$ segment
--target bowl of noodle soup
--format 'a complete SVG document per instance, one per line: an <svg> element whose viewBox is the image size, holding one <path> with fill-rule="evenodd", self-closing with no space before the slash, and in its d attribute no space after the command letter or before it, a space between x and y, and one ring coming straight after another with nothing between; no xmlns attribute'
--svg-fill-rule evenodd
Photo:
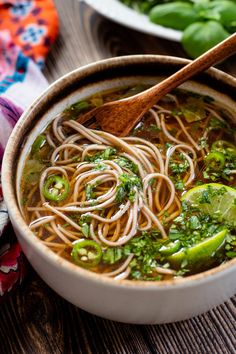
<svg viewBox="0 0 236 354"><path fill-rule="evenodd" d="M128 136L115 136L101 130L94 119L85 120L88 111L106 102L126 98L151 86L185 65L189 61L178 58L148 55L138 55L104 60L75 70L55 82L32 104L19 120L9 140L3 160L2 179L3 191L14 229L25 254L31 264L46 283L67 300L87 311L106 318L123 322L144 324L165 323L186 319L204 312L226 300L235 293L236 253L236 230L235 226L236 204L236 134L235 99L236 79L214 68L195 77L167 95L150 110Z"/></svg>

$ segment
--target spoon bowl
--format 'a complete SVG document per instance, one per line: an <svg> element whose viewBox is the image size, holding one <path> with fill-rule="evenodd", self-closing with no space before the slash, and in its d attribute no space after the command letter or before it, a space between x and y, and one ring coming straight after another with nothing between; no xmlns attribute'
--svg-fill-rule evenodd
<svg viewBox="0 0 236 354"><path fill-rule="evenodd" d="M149 89L131 97L122 100L110 102L98 107L84 115L84 117L80 118L81 125L92 118L95 118L102 130L118 136L126 136L141 119L148 110L169 92L198 73L203 71L225 59L236 52L236 32L225 40L206 52L198 58L191 62L169 77Z"/></svg>

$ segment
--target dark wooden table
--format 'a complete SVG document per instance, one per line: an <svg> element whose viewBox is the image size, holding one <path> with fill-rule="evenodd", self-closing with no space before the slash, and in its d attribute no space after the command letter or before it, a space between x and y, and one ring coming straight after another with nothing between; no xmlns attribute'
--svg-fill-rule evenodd
<svg viewBox="0 0 236 354"><path fill-rule="evenodd" d="M91 315L70 304L55 293L39 278L29 266L28 276L21 286L0 308L0 354L17 353L36 353L98 353L105 354L128 353L137 354L152 353L201 353L236 353L236 297L203 315L187 321L165 325L143 326L130 325L113 322ZM130 30L105 19L98 15L91 9L75 0L55 0L60 17L60 35L48 58L44 73L50 82L71 70L88 63L103 58L120 55L147 53L181 56L185 56L180 44L150 36ZM234 57L222 64L220 68L236 77L236 63Z"/></svg>

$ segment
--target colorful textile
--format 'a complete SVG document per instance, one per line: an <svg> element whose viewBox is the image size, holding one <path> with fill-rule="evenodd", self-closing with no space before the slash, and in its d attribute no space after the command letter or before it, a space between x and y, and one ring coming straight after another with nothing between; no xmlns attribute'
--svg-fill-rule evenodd
<svg viewBox="0 0 236 354"><path fill-rule="evenodd" d="M48 84L40 70L51 45L54 41L58 32L58 17L52 0L0 0L0 168L5 147L9 136L14 126L24 110L47 86ZM10 225L7 210L3 198L1 186L1 174L0 177L0 302L23 278L25 270L23 255L19 245L16 240L14 233Z"/></svg>
<svg viewBox="0 0 236 354"><path fill-rule="evenodd" d="M14 44L19 47L24 55L34 60L37 64L42 65L51 45L54 41L57 35L58 29L58 20L54 5L52 0L0 0L0 31L8 29L9 33Z"/></svg>

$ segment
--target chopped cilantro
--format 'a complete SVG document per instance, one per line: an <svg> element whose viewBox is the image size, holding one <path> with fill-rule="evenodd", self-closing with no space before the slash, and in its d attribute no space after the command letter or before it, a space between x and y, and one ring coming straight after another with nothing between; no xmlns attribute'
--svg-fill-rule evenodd
<svg viewBox="0 0 236 354"><path fill-rule="evenodd" d="M115 157L113 156L117 154L117 150L109 147L110 148L108 148L101 152L99 152L95 154L90 156L86 156L85 159L86 161L93 162L100 162L104 160L109 160Z"/></svg>
<svg viewBox="0 0 236 354"><path fill-rule="evenodd" d="M220 120L215 117L211 118L209 122L209 126L213 128L223 128L227 126L225 122Z"/></svg>
<svg viewBox="0 0 236 354"><path fill-rule="evenodd" d="M151 187L155 182L155 178L151 178L148 183Z"/></svg>
<svg viewBox="0 0 236 354"><path fill-rule="evenodd" d="M116 159L114 159L114 162L118 164L121 168L125 168L130 170L132 172L136 174L138 173L138 166L133 162L126 158L122 156Z"/></svg>
<svg viewBox="0 0 236 354"><path fill-rule="evenodd" d="M189 225L190 229L194 230L199 229L201 229L201 224L198 217L195 215L194 215L190 217L189 220Z"/></svg>
<svg viewBox="0 0 236 354"><path fill-rule="evenodd" d="M157 133L161 132L161 129L155 124L150 124L149 129L151 132Z"/></svg>
<svg viewBox="0 0 236 354"><path fill-rule="evenodd" d="M84 223L81 228L81 231L86 238L88 238L90 234L89 225L86 223Z"/></svg>
<svg viewBox="0 0 236 354"><path fill-rule="evenodd" d="M171 171L175 174L181 174L187 171L187 170L189 166L189 164L187 160L185 158L184 162L178 163L174 162L170 162L169 167Z"/></svg>
<svg viewBox="0 0 236 354"><path fill-rule="evenodd" d="M217 195L224 195L227 191L227 190L224 186L218 189L215 189L208 185L206 191L205 189L201 195L198 200L200 204L205 203L211 203L211 198Z"/></svg>
<svg viewBox="0 0 236 354"><path fill-rule="evenodd" d="M202 149L208 146L207 141L207 139L203 137L202 136L199 140L198 145L199 143L199 145Z"/></svg>
<svg viewBox="0 0 236 354"><path fill-rule="evenodd" d="M119 177L120 183L117 187L116 194L116 202L121 203L127 198L131 200L133 202L135 198L135 192L134 187L137 187L139 190L141 187L141 181L139 177L135 175L129 175L126 173L122 173Z"/></svg>
<svg viewBox="0 0 236 354"><path fill-rule="evenodd" d="M124 246L124 255L134 254L134 257L129 265L131 269L131 278L138 280L159 280L162 278L157 272L155 268L159 265L158 261L158 257L161 258L161 255L157 252L163 244L163 242L160 238L159 232L155 230L151 230L150 232L144 232L139 236L134 238L130 241Z"/></svg>
<svg viewBox="0 0 236 354"><path fill-rule="evenodd" d="M182 114L182 111L176 108L171 111L171 115L176 116L182 116L183 112Z"/></svg>
<svg viewBox="0 0 236 354"><path fill-rule="evenodd" d="M94 166L94 170L102 170L100 171L105 170L107 169L107 165L106 165L102 163L97 163L95 167Z"/></svg>
<svg viewBox="0 0 236 354"><path fill-rule="evenodd" d="M85 214L81 216L79 221L79 225L81 226L85 223L90 223L91 221L91 217L92 216L88 215Z"/></svg>
<svg viewBox="0 0 236 354"><path fill-rule="evenodd" d="M177 180L174 184L176 189L181 191L184 190L185 186L183 181L181 180Z"/></svg>
<svg viewBox="0 0 236 354"><path fill-rule="evenodd" d="M81 231L86 238L88 238L90 235L90 229L89 224L91 220L91 217L90 216L85 214L86 215L82 215L79 220L79 224L81 227Z"/></svg>
<svg viewBox="0 0 236 354"><path fill-rule="evenodd" d="M228 251L230 252L226 252L226 256L229 258L233 258L236 257L236 251Z"/></svg>
<svg viewBox="0 0 236 354"><path fill-rule="evenodd" d="M113 264L117 262L123 258L124 254L124 253L122 248L108 248L104 251L103 256L103 262L109 264Z"/></svg>
<svg viewBox="0 0 236 354"><path fill-rule="evenodd" d="M28 196L23 196L21 200L21 204L24 206L27 204L28 200Z"/></svg>
<svg viewBox="0 0 236 354"><path fill-rule="evenodd" d="M96 197L96 193L94 191L95 186L91 184L87 184L85 189L86 197L87 200L95 199Z"/></svg>
<svg viewBox="0 0 236 354"><path fill-rule="evenodd" d="M203 191L203 192L200 198L199 199L199 203L202 204L206 203L210 204L211 203L208 191Z"/></svg>
<svg viewBox="0 0 236 354"><path fill-rule="evenodd" d="M174 145L171 143L167 143L165 144L166 148L166 149L170 148Z"/></svg>

